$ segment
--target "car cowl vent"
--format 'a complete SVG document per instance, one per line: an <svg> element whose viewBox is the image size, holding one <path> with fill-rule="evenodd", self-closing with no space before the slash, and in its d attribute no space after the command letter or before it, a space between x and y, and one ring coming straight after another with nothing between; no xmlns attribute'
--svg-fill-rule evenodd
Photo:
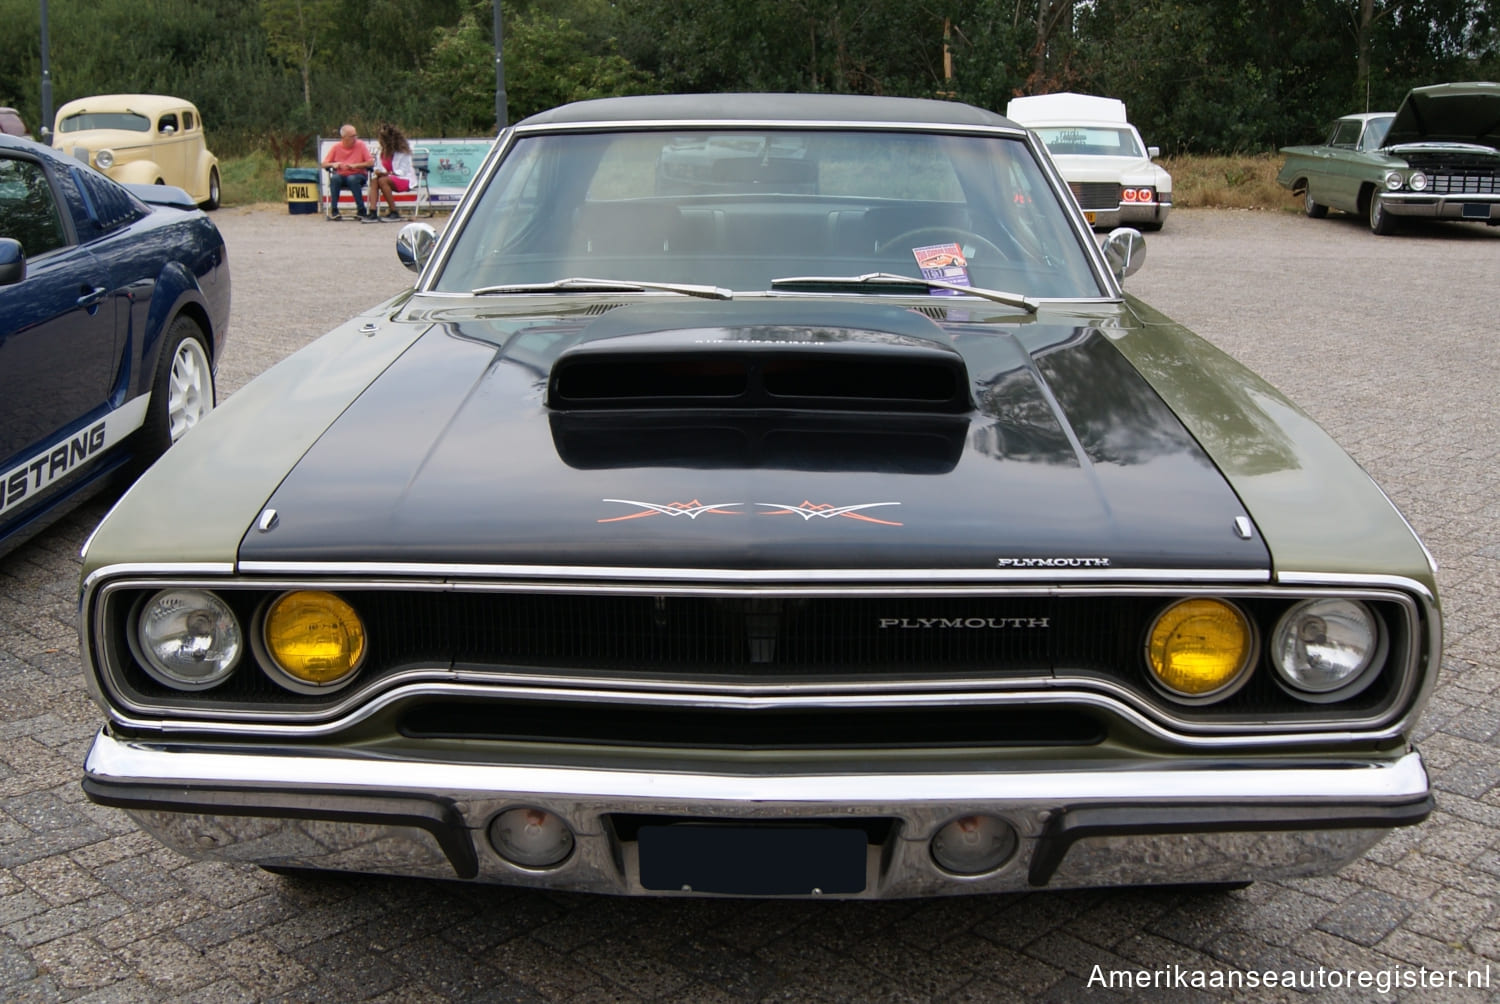
<svg viewBox="0 0 1500 1004"><path fill-rule="evenodd" d="M573 346L557 357L549 376L547 406L556 411L628 409L775 409L960 414L972 411L968 372L962 356L950 347L934 341L889 332L846 329L759 326L743 328L678 330L603 339Z"/></svg>

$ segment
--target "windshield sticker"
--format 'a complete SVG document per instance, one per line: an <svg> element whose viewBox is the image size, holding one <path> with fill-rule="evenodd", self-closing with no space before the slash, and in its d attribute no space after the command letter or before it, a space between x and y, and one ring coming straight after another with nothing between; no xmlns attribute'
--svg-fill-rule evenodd
<svg viewBox="0 0 1500 1004"><path fill-rule="evenodd" d="M959 244L950 243L913 248L913 253L923 278L947 282L962 286L971 286L967 268L967 260ZM960 295L956 290L934 289L931 295Z"/></svg>

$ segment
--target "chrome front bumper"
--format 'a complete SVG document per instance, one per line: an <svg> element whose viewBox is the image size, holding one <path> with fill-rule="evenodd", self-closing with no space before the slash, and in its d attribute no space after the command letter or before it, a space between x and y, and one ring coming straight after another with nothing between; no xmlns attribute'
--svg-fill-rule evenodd
<svg viewBox="0 0 1500 1004"><path fill-rule="evenodd" d="M1384 210L1392 216L1433 218L1451 220L1469 220L1500 225L1500 195L1455 193L1438 195L1430 193L1398 193L1384 192L1380 194Z"/></svg>
<svg viewBox="0 0 1500 1004"><path fill-rule="evenodd" d="M643 886L633 827L645 820L669 823L870 826L864 890L848 898L894 898L1068 887L1240 881L1327 873L1354 859L1392 827L1419 823L1432 808L1427 776L1415 751L1390 760L1281 760L1261 766L1224 759L1169 763L1037 764L1022 770L918 773L700 773L403 761L349 753L320 754L305 750L224 748L123 741L101 731L88 754L84 790L97 803L125 808L152 834L184 854L268 865L436 877L614 894L703 895L688 889L665 892ZM576 838L572 856L551 869L527 869L509 863L491 849L486 828L497 813L520 806L545 809L567 820ZM1010 861L982 876L945 873L932 858L930 840L946 822L976 813L999 816L1016 829L1020 845Z"/></svg>

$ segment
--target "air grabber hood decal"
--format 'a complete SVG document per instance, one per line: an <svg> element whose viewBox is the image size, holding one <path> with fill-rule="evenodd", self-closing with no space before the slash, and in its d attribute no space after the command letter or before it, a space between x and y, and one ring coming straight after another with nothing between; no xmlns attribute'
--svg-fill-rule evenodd
<svg viewBox="0 0 1500 1004"><path fill-rule="evenodd" d="M953 570L957 578L1035 576L1125 578L1182 569L1254 580L1268 575L1269 557L1232 490L1170 410L1099 331L1062 324L945 323L911 309L865 302L662 303L618 307L596 318L479 319L435 326L375 381L297 464L268 503L277 518L245 534L241 561L523 566L769 573Z"/></svg>

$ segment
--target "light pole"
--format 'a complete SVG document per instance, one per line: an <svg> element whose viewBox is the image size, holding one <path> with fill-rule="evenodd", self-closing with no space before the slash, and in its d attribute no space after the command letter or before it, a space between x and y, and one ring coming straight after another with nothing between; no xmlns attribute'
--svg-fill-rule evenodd
<svg viewBox="0 0 1500 1004"><path fill-rule="evenodd" d="M53 117L52 91L50 74L48 6L48 0L40 0L41 91L41 110L42 122L38 131L42 141L50 145Z"/></svg>
<svg viewBox="0 0 1500 1004"><path fill-rule="evenodd" d="M494 39L496 86L495 93L496 127L497 133L508 125L507 99L504 78L502 12L500 0L494 0L493 9L493 33Z"/></svg>

